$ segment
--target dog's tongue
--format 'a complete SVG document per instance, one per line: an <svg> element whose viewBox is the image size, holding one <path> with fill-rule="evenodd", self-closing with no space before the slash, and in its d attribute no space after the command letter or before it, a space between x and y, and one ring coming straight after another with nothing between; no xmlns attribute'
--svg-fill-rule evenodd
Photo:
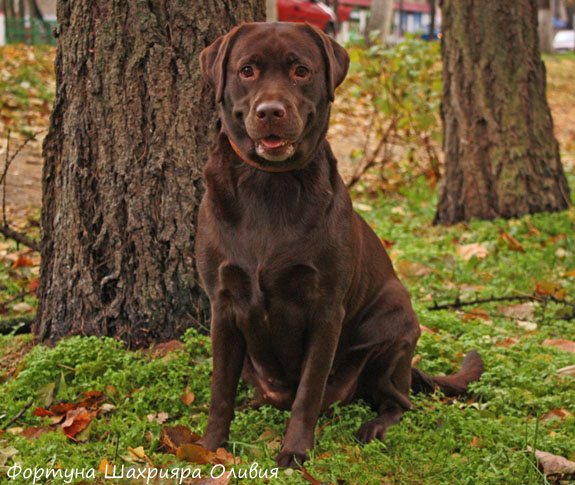
<svg viewBox="0 0 575 485"><path fill-rule="evenodd" d="M262 139L262 144L267 148L277 148L281 146L283 142L281 138L274 135Z"/></svg>

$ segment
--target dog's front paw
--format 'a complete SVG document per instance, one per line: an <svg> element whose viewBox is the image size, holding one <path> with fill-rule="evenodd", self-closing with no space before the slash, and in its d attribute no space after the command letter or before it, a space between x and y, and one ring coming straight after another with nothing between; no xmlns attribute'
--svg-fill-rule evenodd
<svg viewBox="0 0 575 485"><path fill-rule="evenodd" d="M284 467L297 468L302 466L305 461L309 458L306 452L296 451L288 449L283 449L280 453L277 458L277 463L279 467Z"/></svg>
<svg viewBox="0 0 575 485"><path fill-rule="evenodd" d="M195 442L194 444L201 446L206 449L212 451L216 451L217 449L221 444L222 440L205 435L204 436Z"/></svg>
<svg viewBox="0 0 575 485"><path fill-rule="evenodd" d="M375 418L363 424L360 428L357 433L357 438L363 443L368 443L376 439L382 441L385 439L387 427L385 421Z"/></svg>

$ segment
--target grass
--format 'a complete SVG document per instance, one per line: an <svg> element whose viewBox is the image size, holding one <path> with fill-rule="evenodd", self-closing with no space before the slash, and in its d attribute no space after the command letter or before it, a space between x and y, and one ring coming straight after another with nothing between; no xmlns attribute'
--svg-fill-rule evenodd
<svg viewBox="0 0 575 485"><path fill-rule="evenodd" d="M473 318L466 307L462 312L429 310L433 301L450 302L473 285L474 293L466 298L533 293L537 283L552 282L564 288L567 295L575 295L575 211L535 215L518 220L474 221L448 228L431 226L436 199L422 180L392 197L362 202L363 215L381 237L392 242L391 254L396 267L408 269L402 278L409 289L422 324L435 332L422 334L416 353L422 357L418 367L432 374L454 372L466 351L477 348L486 362L486 373L471 387L475 400L449 401L439 395L413 397L414 410L406 414L400 425L390 428L386 441L361 446L353 433L373 413L361 403L336 408L332 417L321 417L316 447L306 468L310 476L327 483L459 483L546 483L526 446L574 459L575 418L567 413L563 418L541 420L549 411L563 409L575 415L575 376L559 376L556 370L575 363L573 354L551 346L542 346L544 340L573 336L574 320L561 320L561 304L534 305L535 330L524 330L514 318L502 317L496 303L481 305L490 317ZM206 425L210 375L209 340L190 329L183 340L185 347L162 358L152 358L149 353L125 351L119 342L106 338L67 338L52 348L36 345L0 386L0 427L32 401L33 405L0 438L0 451L9 446L19 451L14 459L24 467L98 468L103 458L114 464L134 465L128 448L142 447L154 466L178 466L175 456L163 453L159 448L161 426L181 424L200 434ZM55 387L55 401L71 402L87 390L102 390L113 410L92 420L86 442L73 442L60 431L46 433L32 440L17 433L33 426L46 426L46 419L31 415L34 408L45 404L47 386ZM238 412L232 427L229 450L242 461L236 469L247 469L254 461L271 470L288 413L266 407ZM0 338L0 352L7 361L31 341L29 336L4 336ZM488 257L466 261L456 254L458 246L479 242L490 251ZM301 471L279 472L280 483L309 483ZM511 235L525 248L524 252L511 250L499 236L504 232ZM414 277L402 260L427 268L423 276ZM147 416L165 412L169 417L163 425L149 420ZM187 406L180 398L185 391L194 393L195 401ZM238 403L250 392L242 386ZM11 458L4 467L14 464Z"/></svg>
<svg viewBox="0 0 575 485"><path fill-rule="evenodd" d="M575 320L565 320L566 305L540 302L530 307L526 318L512 302L490 303L454 310L430 311L432 304L497 296L524 294L551 287L572 302L575 294L575 211L534 215L517 220L474 221L448 228L431 226L437 195L420 179L397 193L365 200L356 194L357 209L389 246L392 259L410 293L422 325L433 332L424 332L417 346L418 366L431 375L456 371L466 351L477 349L485 360L486 372L472 387L471 399L449 400L440 395L413 396L414 409L388 431L386 441L360 445L353 434L373 414L363 403L334 407L332 416L320 418L316 446L306 467L308 475L298 470L279 471L279 478L268 483L291 483L412 484L547 484L527 446L575 460L575 376L559 375L557 370L575 364L575 354L542 343L550 339L574 339ZM190 329L173 353L129 352L118 341L107 338L68 338L51 348L34 344L31 335L0 335L0 430L0 473L0 483L33 483L21 476L12 481L5 473L17 462L22 468L98 469L104 461L129 467L182 467L182 462L162 448L161 428L180 424L199 434L206 428L211 367L209 339ZM53 74L49 65L55 50L3 47L0 51L0 123L22 133L47 126L46 110L53 95ZM232 426L229 449L240 461L235 470L247 470L253 462L271 471L289 413L265 407L238 412ZM574 154L571 115L573 56L547 57L550 102L571 185L575 194ZM16 303L36 304L33 290L38 262L9 242L0 241L0 290L7 303L0 310L13 316ZM37 428L48 429L51 420L34 415L36 407L48 407L50 403L73 402L89 391L101 391L106 398L101 405L106 407L75 440L67 437L61 429L40 434ZM457 249L476 243L489 253L483 258L463 259ZM237 405L245 401L251 391L241 384ZM108 483L100 472L90 483ZM40 435L28 440L21 432ZM58 479L41 483L62 483ZM260 479L248 483L267 483Z"/></svg>

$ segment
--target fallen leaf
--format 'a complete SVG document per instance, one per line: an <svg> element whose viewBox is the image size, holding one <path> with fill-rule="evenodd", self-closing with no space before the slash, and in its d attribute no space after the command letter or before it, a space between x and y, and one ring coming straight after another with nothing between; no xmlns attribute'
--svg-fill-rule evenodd
<svg viewBox="0 0 575 485"><path fill-rule="evenodd" d="M533 331L537 330L538 326L537 323L529 321L523 321L519 320L515 322L519 327L527 331Z"/></svg>
<svg viewBox="0 0 575 485"><path fill-rule="evenodd" d="M564 474L575 474L575 462L570 461L563 457L538 450L533 450L529 445L527 448L530 452L534 452L540 468L545 475Z"/></svg>
<svg viewBox="0 0 575 485"><path fill-rule="evenodd" d="M239 459L236 459L233 454L229 452L224 448L218 448L214 459L214 463L216 464L229 465L233 465L239 463Z"/></svg>
<svg viewBox="0 0 575 485"><path fill-rule="evenodd" d="M489 255L489 251L480 243L473 243L465 245L459 246L456 250L456 254L463 259L468 262L474 256L479 259L484 259Z"/></svg>
<svg viewBox="0 0 575 485"><path fill-rule="evenodd" d="M78 408L67 411L65 420L61 426L62 430L69 438L73 438L77 435L89 425L93 417L95 417L97 413L87 411L85 407Z"/></svg>
<svg viewBox="0 0 575 485"><path fill-rule="evenodd" d="M555 256L559 259L564 259L568 257L569 253L569 252L562 248L558 248L555 252Z"/></svg>
<svg viewBox="0 0 575 485"><path fill-rule="evenodd" d="M185 426L181 425L171 427L169 426L162 427L160 439L161 446L169 453L176 454L178 448L184 444L191 444L200 439L199 435L193 432Z"/></svg>
<svg viewBox="0 0 575 485"><path fill-rule="evenodd" d="M478 447L480 444L480 440L477 436L473 438L469 444L470 447Z"/></svg>
<svg viewBox="0 0 575 485"><path fill-rule="evenodd" d="M107 459L103 459L100 463L98 468L98 472L105 475L112 474L113 472L113 466Z"/></svg>
<svg viewBox="0 0 575 485"><path fill-rule="evenodd" d="M4 448L0 448L0 467L4 467L8 460L12 458L18 454L19 452L17 449L11 446L9 446Z"/></svg>
<svg viewBox="0 0 575 485"><path fill-rule="evenodd" d="M310 474L305 467L306 466L302 466L301 470L302 472L302 477L306 480L314 485L320 485L321 482Z"/></svg>
<svg viewBox="0 0 575 485"><path fill-rule="evenodd" d="M357 202L355 202L354 201L353 206L357 211L367 212L372 210L372 207L366 204L361 203Z"/></svg>
<svg viewBox="0 0 575 485"><path fill-rule="evenodd" d="M529 218L526 218L525 222L526 222L529 231L528 234L530 236L536 236L541 234L541 233L532 223Z"/></svg>
<svg viewBox="0 0 575 485"><path fill-rule="evenodd" d="M138 459L143 460L144 460L146 456L145 451L143 446L141 446L134 448L128 446L128 453L132 456Z"/></svg>
<svg viewBox="0 0 575 485"><path fill-rule="evenodd" d="M20 267L33 266L34 266L34 261L27 257L23 255L19 255L10 268L15 269Z"/></svg>
<svg viewBox="0 0 575 485"><path fill-rule="evenodd" d="M381 241L385 249L389 250L390 249L394 246L395 242L394 241L383 238L380 238Z"/></svg>
<svg viewBox="0 0 575 485"><path fill-rule="evenodd" d="M433 269L426 266L424 264L403 259L398 262L397 268L401 275L405 277L421 277L433 273L434 271Z"/></svg>
<svg viewBox="0 0 575 485"><path fill-rule="evenodd" d="M33 439L37 438L42 434L50 432L52 430L42 427L30 427L21 431L19 434L23 436L28 439Z"/></svg>
<svg viewBox="0 0 575 485"><path fill-rule="evenodd" d="M505 232L503 232L500 236L500 241L503 240L507 245L510 250L523 252L525 251L523 245L512 236L509 234Z"/></svg>
<svg viewBox="0 0 575 485"><path fill-rule="evenodd" d="M498 343L495 345L501 347L506 347L506 348L511 346L514 345L519 342L519 340L513 337L509 337Z"/></svg>
<svg viewBox="0 0 575 485"><path fill-rule="evenodd" d="M463 318L465 321L476 320L480 320L484 321L487 325L492 325L493 323L487 310L480 308L476 308L466 313Z"/></svg>
<svg viewBox="0 0 575 485"><path fill-rule="evenodd" d="M541 415L541 420L544 421L558 419L562 422L565 421L566 416L567 417L571 417L574 415L573 414L566 410L562 408L560 409L554 409L550 411L542 416Z"/></svg>
<svg viewBox="0 0 575 485"><path fill-rule="evenodd" d="M535 304L532 302L528 302L526 303L509 305L507 306L498 306L498 312L505 316L512 318L523 320L529 320L534 318L535 312Z"/></svg>
<svg viewBox="0 0 575 485"><path fill-rule="evenodd" d="M168 413L162 412L155 414L150 414L146 416L149 422L155 422L159 424L163 424L169 417Z"/></svg>
<svg viewBox="0 0 575 485"><path fill-rule="evenodd" d="M187 391L185 393L180 396L180 400L186 405L188 406L192 404L193 403L195 399L195 395L193 392Z"/></svg>
<svg viewBox="0 0 575 485"><path fill-rule="evenodd" d="M54 413L50 411L40 407L36 407L36 408L32 413L32 415L40 417L53 416L54 416Z"/></svg>
<svg viewBox="0 0 575 485"><path fill-rule="evenodd" d="M544 296L552 296L558 299L564 299L566 292L564 288L561 288L561 284L547 281L542 281L540 282L536 282L535 287L535 293Z"/></svg>
<svg viewBox="0 0 575 485"><path fill-rule="evenodd" d="M16 313L21 314L30 313L34 312L34 307L31 305L25 302L19 302L12 307L12 310Z"/></svg>
<svg viewBox="0 0 575 485"><path fill-rule="evenodd" d="M193 444L182 444L176 451L176 455L179 460L184 461L191 462L199 464L206 464L213 463L213 462L217 454L199 445Z"/></svg>
<svg viewBox="0 0 575 485"><path fill-rule="evenodd" d="M434 334L437 332L433 330L420 324L420 329L422 333L427 333Z"/></svg>
<svg viewBox="0 0 575 485"><path fill-rule="evenodd" d="M176 352L176 351L185 349L185 345L181 341L177 340L170 340L170 341L157 344L151 350L151 354L153 358L160 358L165 356L170 353Z"/></svg>
<svg viewBox="0 0 575 485"><path fill-rule="evenodd" d="M542 342L542 346L552 346L560 348L568 352L575 353L575 341L572 341L564 339L555 339L549 340L549 339Z"/></svg>
<svg viewBox="0 0 575 485"><path fill-rule="evenodd" d="M559 235L552 237L546 240L544 244L554 244L562 240L566 239L566 235L564 234L559 234Z"/></svg>

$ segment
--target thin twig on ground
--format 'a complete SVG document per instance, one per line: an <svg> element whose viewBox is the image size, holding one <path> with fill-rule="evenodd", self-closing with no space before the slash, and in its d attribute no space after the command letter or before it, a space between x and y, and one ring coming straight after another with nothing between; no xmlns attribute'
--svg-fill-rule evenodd
<svg viewBox="0 0 575 485"><path fill-rule="evenodd" d="M2 225L0 225L0 233L7 237L40 253L40 244L27 236L26 234L15 230L11 228L6 216L6 196L7 174L12 163L23 148L45 130L40 131L28 136L12 155L10 155L10 140L11 133L8 129L7 138L7 144L5 162L2 174L0 176L0 186L2 186Z"/></svg>
<svg viewBox="0 0 575 485"><path fill-rule="evenodd" d="M539 295L534 294L530 295L520 295L497 297L482 298L468 301L461 301L458 296L453 303L438 305L435 300L432 307L428 307L429 310L458 309L466 306L470 306L485 303L508 301L535 301L544 303L553 302L571 307L572 311L572 315L563 319L570 320L575 318L575 303L562 299L560 299L552 295Z"/></svg>
<svg viewBox="0 0 575 485"><path fill-rule="evenodd" d="M30 400L12 419L0 428L0 430L5 430L10 426L16 422L26 411L28 409L32 406L34 400Z"/></svg>

